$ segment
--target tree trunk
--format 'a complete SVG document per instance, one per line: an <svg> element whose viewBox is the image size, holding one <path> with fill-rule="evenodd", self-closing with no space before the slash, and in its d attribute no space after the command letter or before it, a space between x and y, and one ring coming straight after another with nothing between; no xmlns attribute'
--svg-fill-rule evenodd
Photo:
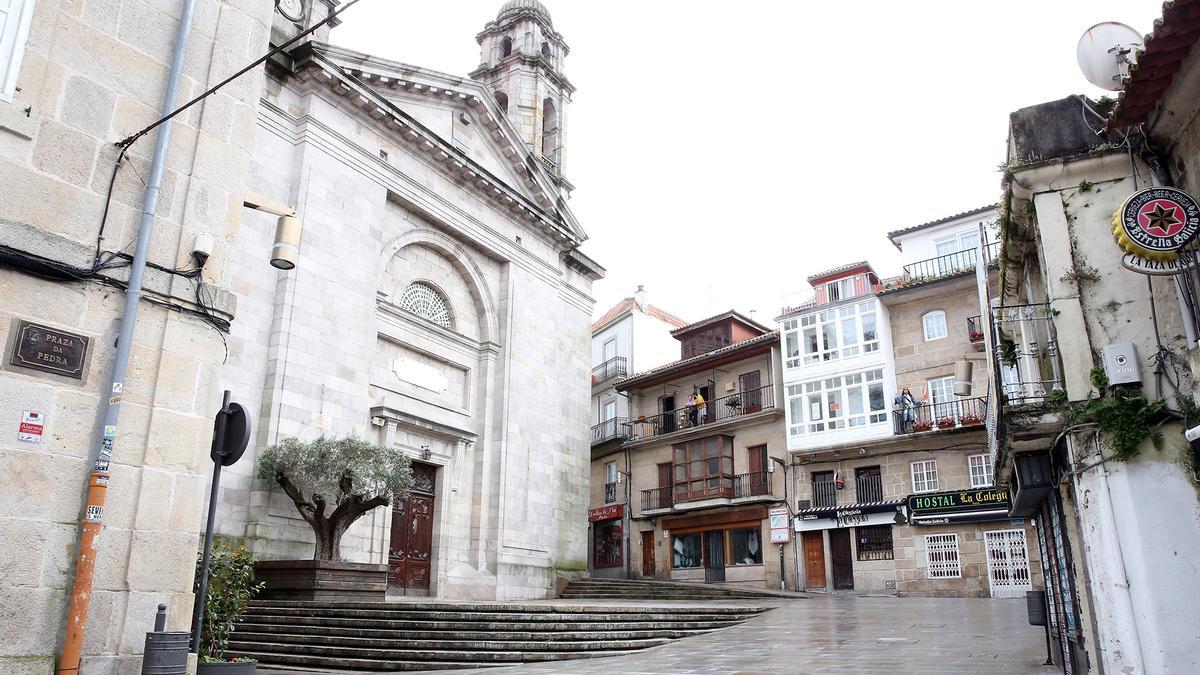
<svg viewBox="0 0 1200 675"><path fill-rule="evenodd" d="M340 561L340 541L346 530L360 517L370 510L391 503L386 497L361 495L354 495L339 504L331 514L326 515L326 502L315 495L312 501L307 500L298 488L282 473L276 473L276 481L296 505L297 510L314 531L315 543L314 560L333 561ZM351 487L348 480L344 479L343 490L349 492Z"/></svg>

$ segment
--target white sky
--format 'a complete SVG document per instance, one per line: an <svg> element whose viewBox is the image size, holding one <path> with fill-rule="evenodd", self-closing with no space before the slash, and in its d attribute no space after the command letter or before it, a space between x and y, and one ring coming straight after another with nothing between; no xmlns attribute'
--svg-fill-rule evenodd
<svg viewBox="0 0 1200 675"><path fill-rule="evenodd" d="M1075 93L1104 94L1085 81L1076 64L1075 45L1085 28L1102 21L1121 21L1146 34L1161 14L1161 0L860 0L853 2L662 0L543 0L571 49L564 71L578 89L567 115L565 174L577 187L570 204L590 238L582 249L609 270L594 289L597 315L645 284L651 302L692 322L734 307L770 325L787 295L807 294L807 275L854 260L869 259L883 276L899 272L899 255L884 233L995 202L1001 193L996 168L1005 158L1008 112ZM481 62L475 36L504 0L366 0L348 11L332 40L351 49L463 76Z"/></svg>

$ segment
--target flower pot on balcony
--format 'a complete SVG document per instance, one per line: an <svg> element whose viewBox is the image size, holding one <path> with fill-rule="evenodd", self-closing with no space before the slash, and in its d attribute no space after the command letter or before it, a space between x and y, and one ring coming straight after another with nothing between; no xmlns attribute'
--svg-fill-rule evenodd
<svg viewBox="0 0 1200 675"><path fill-rule="evenodd" d="M937 426L939 430L945 430L954 428L956 424L955 418L947 417L946 418L942 418L937 421Z"/></svg>
<svg viewBox="0 0 1200 675"><path fill-rule="evenodd" d="M933 427L933 423L928 421L917 421L912 423L912 428L913 432L926 432L930 431Z"/></svg>
<svg viewBox="0 0 1200 675"><path fill-rule="evenodd" d="M960 425L965 427L970 426L979 425L983 423L982 419L976 416L972 415L965 415L960 418Z"/></svg>

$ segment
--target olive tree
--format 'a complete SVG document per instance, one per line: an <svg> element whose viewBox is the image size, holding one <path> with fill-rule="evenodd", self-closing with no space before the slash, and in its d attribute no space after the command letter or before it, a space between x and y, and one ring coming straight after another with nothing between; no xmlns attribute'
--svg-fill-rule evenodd
<svg viewBox="0 0 1200 675"><path fill-rule="evenodd" d="M313 529L316 539L315 560L340 561L339 549L341 537L355 520L375 508L387 505L394 499L406 499L412 483L410 459L398 451L380 447L354 437L333 439L323 436L308 442L289 437L264 451L257 461L256 477L275 481L293 501L302 517Z"/></svg>

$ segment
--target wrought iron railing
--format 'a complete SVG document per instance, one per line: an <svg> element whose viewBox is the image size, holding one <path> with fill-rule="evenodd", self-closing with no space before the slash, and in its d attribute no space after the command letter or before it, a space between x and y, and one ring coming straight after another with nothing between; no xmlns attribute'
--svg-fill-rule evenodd
<svg viewBox="0 0 1200 675"><path fill-rule="evenodd" d="M614 482L607 482L604 487L604 496L605 504L615 503L617 500L617 491L618 483Z"/></svg>
<svg viewBox="0 0 1200 675"><path fill-rule="evenodd" d="M963 273L975 269L978 253L978 248L972 248L912 263L903 267L902 283L910 283L936 279L942 277ZM996 241L985 246L985 253L989 264L996 259L1000 247Z"/></svg>
<svg viewBox="0 0 1200 675"><path fill-rule="evenodd" d="M883 491L882 478L878 475L872 476L861 476L856 479L856 499L858 503L866 503L883 501Z"/></svg>
<svg viewBox="0 0 1200 675"><path fill-rule="evenodd" d="M1031 304L992 308L991 317L999 381L998 388L1003 400L1010 403L1032 403L1041 402L1054 391L1064 389L1062 366L1053 321L1053 311L1048 304Z"/></svg>
<svg viewBox="0 0 1200 675"><path fill-rule="evenodd" d="M823 481L814 481L811 483L812 489L811 508L833 508L836 504L836 482L832 480L827 480Z"/></svg>
<svg viewBox="0 0 1200 675"><path fill-rule="evenodd" d="M665 486L641 491L641 512L665 509L671 509L674 503L672 486Z"/></svg>
<svg viewBox="0 0 1200 675"><path fill-rule="evenodd" d="M770 495L770 472L763 471L734 475L733 480L733 498L739 498Z"/></svg>
<svg viewBox="0 0 1200 675"><path fill-rule="evenodd" d="M754 414L776 408L774 390L771 384L706 401L702 406L687 406L653 415L637 417L629 421L628 437L634 439L658 436L677 431Z"/></svg>
<svg viewBox="0 0 1200 675"><path fill-rule="evenodd" d="M924 404L919 402L916 406L903 406L894 408L895 434L909 434L981 425L986 421L988 399L984 397L955 399L951 401Z"/></svg>
<svg viewBox="0 0 1200 675"><path fill-rule="evenodd" d="M624 376L629 374L628 361L627 357L614 357L593 368L591 377L592 385L597 385L616 377Z"/></svg>
<svg viewBox="0 0 1200 675"><path fill-rule="evenodd" d="M622 439L626 438L629 430L629 419L624 417L619 417L604 421L592 427L592 439L591 443L594 445L615 439Z"/></svg>
<svg viewBox="0 0 1200 675"><path fill-rule="evenodd" d="M973 344L984 342L984 327L981 314L976 316L968 317L966 321L969 341Z"/></svg>

